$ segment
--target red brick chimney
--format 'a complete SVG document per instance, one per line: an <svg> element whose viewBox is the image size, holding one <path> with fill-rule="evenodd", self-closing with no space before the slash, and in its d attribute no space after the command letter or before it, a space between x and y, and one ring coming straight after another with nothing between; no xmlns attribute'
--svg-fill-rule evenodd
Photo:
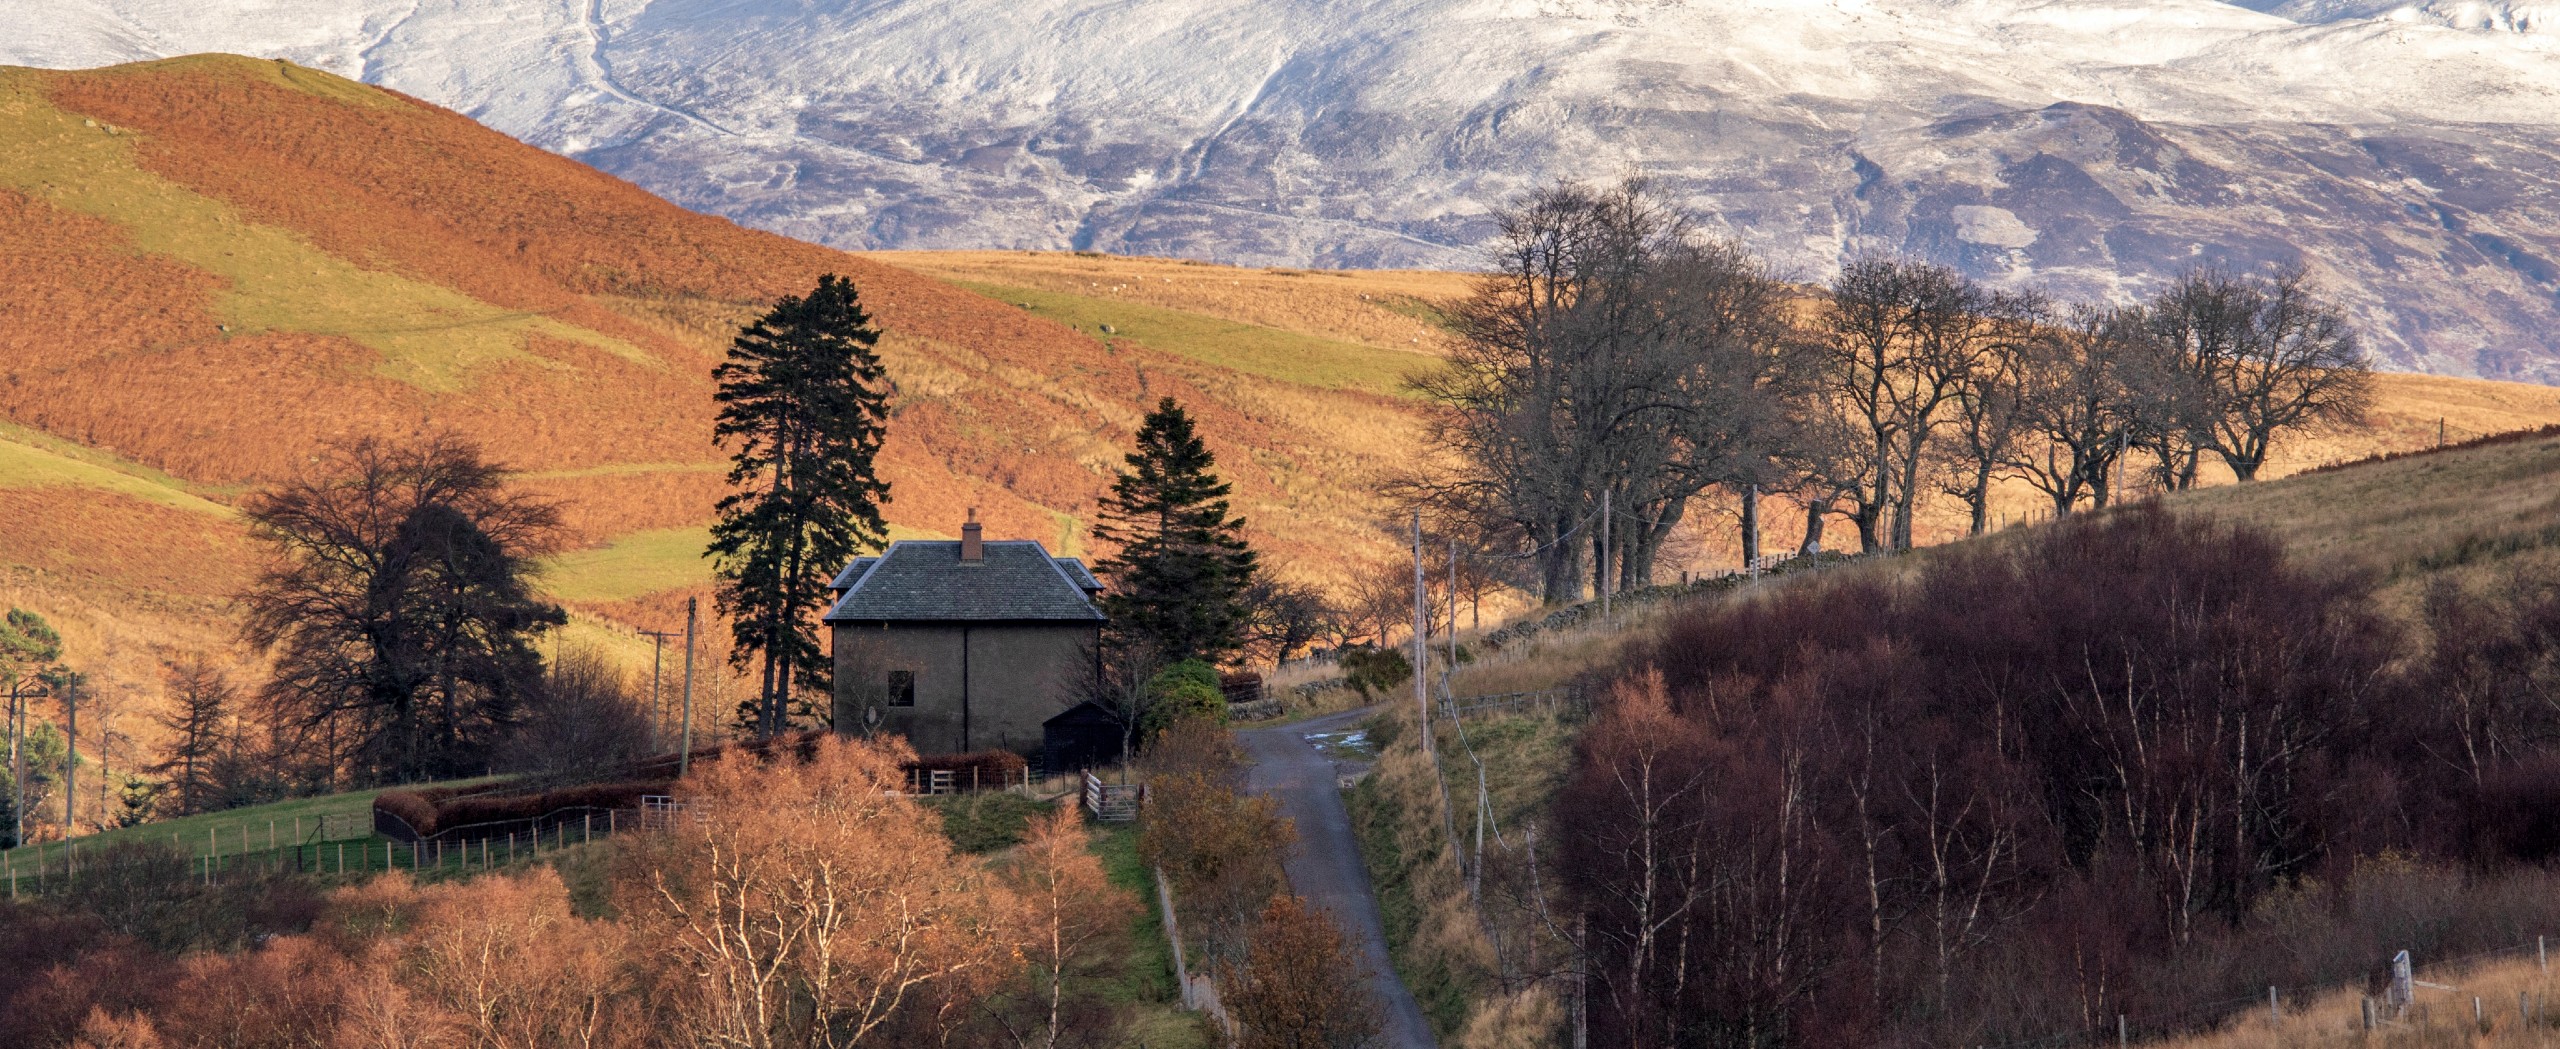
<svg viewBox="0 0 2560 1049"><path fill-rule="evenodd" d="M962 530L960 558L963 562L978 562L983 560L982 528L975 518L975 511L973 507L969 512L969 517Z"/></svg>

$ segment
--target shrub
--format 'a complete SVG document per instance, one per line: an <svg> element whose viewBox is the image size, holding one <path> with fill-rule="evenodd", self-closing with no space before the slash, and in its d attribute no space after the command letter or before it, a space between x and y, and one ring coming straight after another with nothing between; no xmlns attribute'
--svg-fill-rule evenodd
<svg viewBox="0 0 2560 1049"><path fill-rule="evenodd" d="M1199 684L1214 690L1220 688L1221 676L1213 666L1199 658L1188 658L1165 667L1150 680L1150 689L1168 688L1177 683L1186 682Z"/></svg>
<svg viewBox="0 0 2560 1049"><path fill-rule="evenodd" d="M381 828L384 814L394 815L420 838L457 834L465 838L487 837L539 827L545 818L568 818L583 811L638 808L641 796L672 793L674 783L663 780L637 780L566 787L549 791L502 794L463 794L452 788L421 790L388 790L375 797L376 827Z"/></svg>
<svg viewBox="0 0 2560 1049"><path fill-rule="evenodd" d="M1222 725L1229 719L1226 699L1214 684L1205 685L1190 679L1166 682L1160 677L1157 684L1151 684L1152 698L1141 720L1141 732L1152 736L1175 724L1190 720L1199 720Z"/></svg>
<svg viewBox="0 0 2560 1049"><path fill-rule="evenodd" d="M2393 677L2400 637L2361 584L2306 570L2268 536L2143 504L2067 521L2014 543L1971 543L1936 552L1909 572L1822 580L1688 609L1668 619L1644 663L1628 669L1577 741L1576 767L1553 812L1564 887L1582 900L1595 952L1594 1040L1741 1043L1739 1032L1785 1030L1789 1044L1978 1044L2075 1034L2076 1015L2149 1012L2246 993L2263 970L2205 965L2199 951L2251 926L2264 903L2422 830L2426 814L2394 796L2457 751L2424 736L2423 713ZM2521 814L2560 796L2560 776L2522 771L2497 785L2515 840L2495 850L2531 855L2560 833ZM1935 909L1961 896L1969 912Z"/></svg>
<svg viewBox="0 0 2560 1049"><path fill-rule="evenodd" d="M1282 882L1281 861L1294 837L1294 827L1270 797L1241 795L1228 784L1196 771L1150 777L1146 802L1140 817L1140 854L1147 863L1162 870L1172 880L1186 933L1200 940L1206 961L1232 960L1241 956L1245 933Z"/></svg>
<svg viewBox="0 0 2560 1049"><path fill-rule="evenodd" d="M1364 965L1334 921L1296 895L1275 895L1252 928L1242 964L1221 965L1219 982L1240 1030L1235 1044L1241 1049L1293 1049L1304 1046L1342 1047L1374 1045L1382 1026L1382 1009L1370 987Z"/></svg>
<svg viewBox="0 0 2560 1049"><path fill-rule="evenodd" d="M1411 663L1400 650L1363 647L1344 650L1338 658L1346 683L1374 700L1378 693L1394 690L1407 682L1413 673Z"/></svg>

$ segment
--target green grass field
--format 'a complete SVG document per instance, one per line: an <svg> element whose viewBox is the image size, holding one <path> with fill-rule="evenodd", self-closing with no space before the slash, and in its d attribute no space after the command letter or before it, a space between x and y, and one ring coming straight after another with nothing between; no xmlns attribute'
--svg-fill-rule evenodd
<svg viewBox="0 0 2560 1049"><path fill-rule="evenodd" d="M31 845L0 853L8 869L27 870L40 864L58 869L71 848L86 853L126 843L173 842L193 856L229 856L293 844L298 832L304 842L372 839L371 806L379 788L271 803L171 819L104 831L65 842ZM497 781L495 776L434 785L463 785ZM324 829L340 831L336 836L323 837Z"/></svg>
<svg viewBox="0 0 2560 1049"><path fill-rule="evenodd" d="M1428 357L1146 305L982 282L956 282L980 294L1010 304L1029 303L1036 314L1065 323L1099 340L1130 340L1148 348L1223 369L1301 385L1403 397L1406 378L1435 363Z"/></svg>
<svg viewBox="0 0 2560 1049"><path fill-rule="evenodd" d="M0 489L64 487L105 491L213 517L229 517L233 511L190 490L190 486L154 471L5 423L0 423Z"/></svg>

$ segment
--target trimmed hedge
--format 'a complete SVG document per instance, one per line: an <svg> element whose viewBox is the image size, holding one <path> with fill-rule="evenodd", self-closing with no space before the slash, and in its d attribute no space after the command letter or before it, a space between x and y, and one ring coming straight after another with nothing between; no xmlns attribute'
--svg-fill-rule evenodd
<svg viewBox="0 0 2560 1049"><path fill-rule="evenodd" d="M830 733L825 729L812 729L765 739L719 744L697 748L691 752L690 761L697 764L719 760L732 751L741 751L760 758L769 758L780 749L788 748L803 761L813 758L817 741ZM628 768L630 779L674 779L681 764L679 754L670 753L636 763Z"/></svg>
<svg viewBox="0 0 2560 1049"><path fill-rule="evenodd" d="M568 787L542 792L507 794L467 794L451 788L384 791L375 798L376 828L388 837L400 837L383 817L392 816L420 839L456 835L466 838L486 837L540 825L542 821L564 813L637 808L643 795L669 793L673 782L664 780L636 780Z"/></svg>
<svg viewBox="0 0 2560 1049"><path fill-rule="evenodd" d="M486 825L535 823L560 812L639 808L641 796L669 794L673 784L668 781L630 781L569 787L535 794L462 797L437 806L438 832L467 831ZM503 834L510 828L496 827L491 830Z"/></svg>
<svg viewBox="0 0 2560 1049"><path fill-rule="evenodd" d="M378 793L373 804L377 831L383 832L386 837L400 837L389 832L392 828L384 826L383 817L387 815L394 817L411 833L419 837L430 836L436 832L437 814L435 803L420 790L394 789Z"/></svg>

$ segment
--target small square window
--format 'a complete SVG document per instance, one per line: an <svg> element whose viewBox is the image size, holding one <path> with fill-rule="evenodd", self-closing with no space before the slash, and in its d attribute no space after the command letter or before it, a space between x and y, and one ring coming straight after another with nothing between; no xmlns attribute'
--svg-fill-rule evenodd
<svg viewBox="0 0 2560 1049"><path fill-rule="evenodd" d="M913 707L915 703L915 674L911 671L900 670L889 672L887 678L887 705L895 707Z"/></svg>

